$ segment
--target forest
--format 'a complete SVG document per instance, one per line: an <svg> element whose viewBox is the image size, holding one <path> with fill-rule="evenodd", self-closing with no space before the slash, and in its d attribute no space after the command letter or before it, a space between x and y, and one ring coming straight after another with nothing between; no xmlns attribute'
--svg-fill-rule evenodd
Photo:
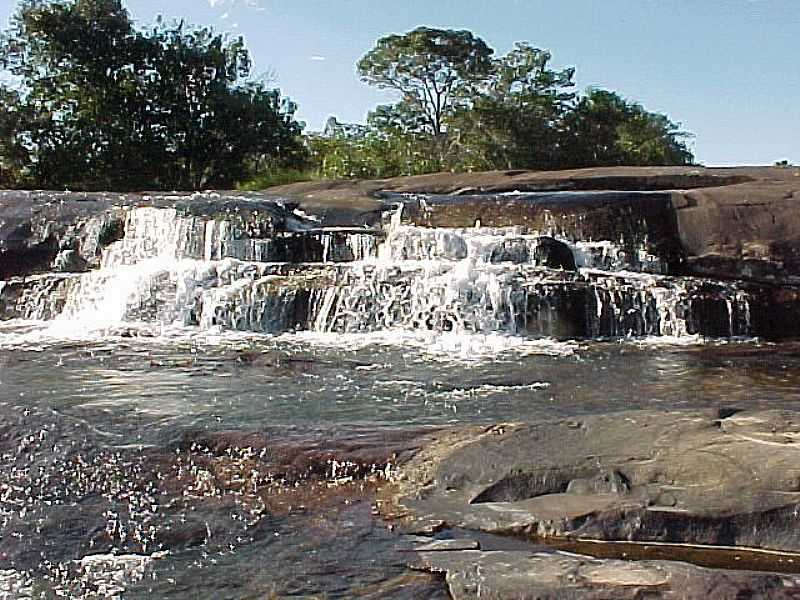
<svg viewBox="0 0 800 600"><path fill-rule="evenodd" d="M692 137L666 115L653 112L611 90L591 88L583 92L575 91L575 68L555 69L549 52L522 41L502 57L474 32L423 27L379 39L354 66L364 84L391 91L395 102L374 107L363 123L343 123L331 116L323 132L310 132L296 116L297 104L270 85L252 77L252 58L242 37L233 39L209 27L157 19L152 28L137 28L121 0L22 0L0 42L0 187L85 190L139 190L256 189L279 183L319 178L378 178L446 171L456 172L502 169L556 169L618 165L686 165L694 161L686 142Z"/></svg>

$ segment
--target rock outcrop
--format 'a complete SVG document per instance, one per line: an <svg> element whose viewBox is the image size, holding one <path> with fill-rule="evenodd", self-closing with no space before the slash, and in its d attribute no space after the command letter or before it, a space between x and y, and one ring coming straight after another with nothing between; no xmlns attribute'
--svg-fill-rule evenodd
<svg viewBox="0 0 800 600"><path fill-rule="evenodd" d="M769 167L715 168L685 167L610 167L552 172L510 171L457 174L445 173L381 180L346 182L311 182L273 188L268 191L290 198L311 210L332 211L337 207L352 205L366 212L381 208L375 199L401 194L409 195L458 196L448 207L436 207L417 218L422 223L441 226L473 226L477 219L483 224L534 225L545 210L563 217L582 215L587 234L609 225L618 227L644 222L652 244L660 246L684 274L777 283L800 283L800 168ZM584 199L569 206L560 203L524 205L507 192L558 192L614 192L592 202Z"/></svg>
<svg viewBox="0 0 800 600"><path fill-rule="evenodd" d="M789 411L741 411L722 409L713 413L696 411L664 412L639 411L583 416L553 421L463 428L442 432L400 469L393 486L383 491L381 513L414 541L412 567L445 575L452 598L586 599L605 598L635 599L800 598L800 536L796 525L800 509L800 470L797 466L800 418Z"/></svg>
<svg viewBox="0 0 800 600"><path fill-rule="evenodd" d="M796 599L799 595L800 577L780 574L708 569L673 561L647 561L597 560L590 557L557 552L493 551L464 550L460 551L422 551L414 566L419 569L444 574L452 599L457 600L479 598L484 600L580 600L612 598L616 600L728 600L734 598L747 598L753 600L781 600Z"/></svg>
<svg viewBox="0 0 800 600"><path fill-rule="evenodd" d="M800 553L800 530L796 526L800 505L800 469L797 462L800 421L796 413L779 411L734 411L726 409L714 414L699 412L654 412L642 411L587 416L548 422L499 426L450 434L418 455L404 470L395 501L401 512L408 511L412 531L430 531L443 527L457 527L536 538L582 539L753 547Z"/></svg>

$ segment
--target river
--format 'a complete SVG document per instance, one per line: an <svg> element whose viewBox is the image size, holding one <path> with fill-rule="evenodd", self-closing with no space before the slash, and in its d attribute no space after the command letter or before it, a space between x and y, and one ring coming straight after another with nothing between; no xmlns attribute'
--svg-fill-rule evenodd
<svg viewBox="0 0 800 600"><path fill-rule="evenodd" d="M433 230L390 224L387 238L339 232L351 260L332 263L327 245L323 257L288 275L283 261L257 260L252 246L214 250L207 221L200 259L185 256L186 224L169 209L130 209L125 236L105 249L101 270L37 281L18 304L28 310L0 325L0 598L249 598L282 597L447 598L442 578L408 569L410 542L375 514L375 489L391 480L397 465L432 433L445 427L522 421L641 408L678 409L800 408L800 345L762 340L751 330L746 293L733 284L714 283L713 299L703 305L702 282L661 275L657 257L641 254L634 264L609 242L570 246L578 265L535 265L540 238L497 229ZM583 333L573 336L577 313Z"/></svg>

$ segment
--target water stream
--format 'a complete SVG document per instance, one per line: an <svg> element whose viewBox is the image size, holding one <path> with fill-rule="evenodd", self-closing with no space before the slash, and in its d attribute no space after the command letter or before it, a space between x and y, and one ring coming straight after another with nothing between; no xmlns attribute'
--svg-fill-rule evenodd
<svg viewBox="0 0 800 600"><path fill-rule="evenodd" d="M634 253L626 239L574 240L554 230L536 231L513 227L427 228L404 222L401 208L388 215L384 229L304 227L279 234L260 230L258 223L185 214L170 208L128 208L123 237L104 248L99 269L85 273L54 273L0 283L11 318L0 327L0 597L238 598L291 597L444 598L447 592L439 579L407 570L405 542L371 514L372 491L425 436L440 427L641 408L800 407L800 346L766 342L756 337L750 289L740 284L677 276L643 243Z"/></svg>

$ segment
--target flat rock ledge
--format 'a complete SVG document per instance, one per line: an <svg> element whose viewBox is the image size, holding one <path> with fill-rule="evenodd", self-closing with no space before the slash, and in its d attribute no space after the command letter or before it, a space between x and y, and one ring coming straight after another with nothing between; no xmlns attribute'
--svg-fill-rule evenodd
<svg viewBox="0 0 800 600"><path fill-rule="evenodd" d="M679 599L728 600L736 598L781 600L800 598L800 578L795 576L755 572L708 569L674 561L647 561L601 560L560 552L490 551L467 550L455 551L421 552L414 568L444 574L452 599L459 600L478 598L485 600L566 600L602 599L631 600Z"/></svg>
<svg viewBox="0 0 800 600"><path fill-rule="evenodd" d="M384 516L395 519L401 532L430 535L450 528L516 537L557 548L566 544L589 545L594 541L673 545L670 560L601 560L557 552L491 551L418 548L418 567L446 574L454 598L800 598L800 583L792 576L704 568L686 563L681 548L691 545L736 551L747 548L790 553L789 564L800 563L800 436L800 416L785 410L738 411L726 408L715 411L630 411L533 423L464 428L442 433L404 466L393 489L386 491L381 505ZM758 571L787 571L778 556L759 561Z"/></svg>
<svg viewBox="0 0 800 600"><path fill-rule="evenodd" d="M568 232L572 226L585 234L602 234L603 227L622 228L645 223L648 243L657 246L684 274L781 284L797 284L800 279L800 168L762 167L710 168L698 167L609 167L556 171L532 171L518 170L466 173L442 173L378 180L305 182L271 188L265 192L298 202L306 212L323 215L325 223L340 224L342 207L364 211L380 210L378 199L400 195L451 195L460 199L445 206L428 205L431 211L410 218L422 226L471 227L478 218L484 226L537 225L546 210L557 216ZM606 197L610 202L526 203L508 192L564 192L617 192ZM619 239L619 230L614 236L594 239Z"/></svg>

